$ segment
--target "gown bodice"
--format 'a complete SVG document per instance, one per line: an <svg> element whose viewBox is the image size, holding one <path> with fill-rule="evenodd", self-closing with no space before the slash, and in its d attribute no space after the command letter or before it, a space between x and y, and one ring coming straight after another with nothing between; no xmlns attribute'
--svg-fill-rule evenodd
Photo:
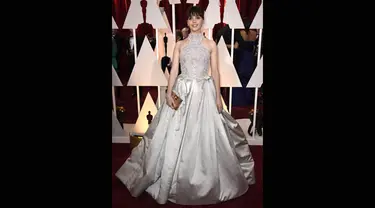
<svg viewBox="0 0 375 208"><path fill-rule="evenodd" d="M181 75L180 76L191 78L204 78L208 76L208 72L210 60L210 54L209 49L202 44L202 41L204 38L203 34L194 34L190 33L188 37L188 41L187 45L183 46L180 53Z"/></svg>

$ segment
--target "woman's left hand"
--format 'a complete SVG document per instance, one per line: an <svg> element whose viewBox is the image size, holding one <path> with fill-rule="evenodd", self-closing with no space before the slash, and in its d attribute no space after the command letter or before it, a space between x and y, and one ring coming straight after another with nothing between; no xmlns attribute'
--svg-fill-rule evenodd
<svg viewBox="0 0 375 208"><path fill-rule="evenodd" d="M222 101L221 101L220 97L216 99L216 103L217 107L219 113L221 113L223 109Z"/></svg>

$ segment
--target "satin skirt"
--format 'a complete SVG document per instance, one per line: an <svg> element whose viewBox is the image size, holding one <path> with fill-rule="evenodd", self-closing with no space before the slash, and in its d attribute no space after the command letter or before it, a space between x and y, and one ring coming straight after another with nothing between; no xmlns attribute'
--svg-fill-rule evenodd
<svg viewBox="0 0 375 208"><path fill-rule="evenodd" d="M194 79L179 75L173 90L183 101L178 110L173 110L164 102L158 111L139 145L133 149L131 155L117 172L116 175L128 189L132 196L136 197L146 191L160 204L165 204L168 200L176 204L189 205L197 205L214 204L241 196L248 190L248 186L255 183L254 163L244 132L236 121L226 111L218 112L216 105L216 95L213 80L209 77Z"/></svg>

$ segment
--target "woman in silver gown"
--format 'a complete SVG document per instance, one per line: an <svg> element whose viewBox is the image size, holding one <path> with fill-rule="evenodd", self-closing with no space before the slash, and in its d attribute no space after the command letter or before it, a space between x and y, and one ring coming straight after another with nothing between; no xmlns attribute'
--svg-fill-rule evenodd
<svg viewBox="0 0 375 208"><path fill-rule="evenodd" d="M255 183L254 172L254 162L244 133L240 126L227 112L223 110L220 93L220 84L218 67L217 48L215 42L207 39L202 35L203 13L199 7L194 6L189 11L187 23L191 31L187 39L177 42L174 51L172 67L167 92L166 101L162 105L138 146L133 149L131 155L115 175L125 184L132 196L136 197L146 191L160 204L164 204L168 201L184 205L197 205L214 204L241 196L248 190L249 185ZM180 106L176 109L176 104L172 97L172 91L183 100ZM208 75L208 71L210 63L212 77ZM181 64L181 74L178 75L179 64Z"/></svg>

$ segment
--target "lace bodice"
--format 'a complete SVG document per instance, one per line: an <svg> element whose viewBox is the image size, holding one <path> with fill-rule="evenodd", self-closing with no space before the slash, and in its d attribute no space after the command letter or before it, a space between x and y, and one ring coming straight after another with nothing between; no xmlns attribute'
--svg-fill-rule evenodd
<svg viewBox="0 0 375 208"><path fill-rule="evenodd" d="M204 36L201 34L194 34L190 33L188 37L188 41L187 45L182 48L180 53L181 75L179 76L183 76L191 78L204 78L208 76L208 72L210 60L210 54L209 49L205 47L202 43Z"/></svg>

